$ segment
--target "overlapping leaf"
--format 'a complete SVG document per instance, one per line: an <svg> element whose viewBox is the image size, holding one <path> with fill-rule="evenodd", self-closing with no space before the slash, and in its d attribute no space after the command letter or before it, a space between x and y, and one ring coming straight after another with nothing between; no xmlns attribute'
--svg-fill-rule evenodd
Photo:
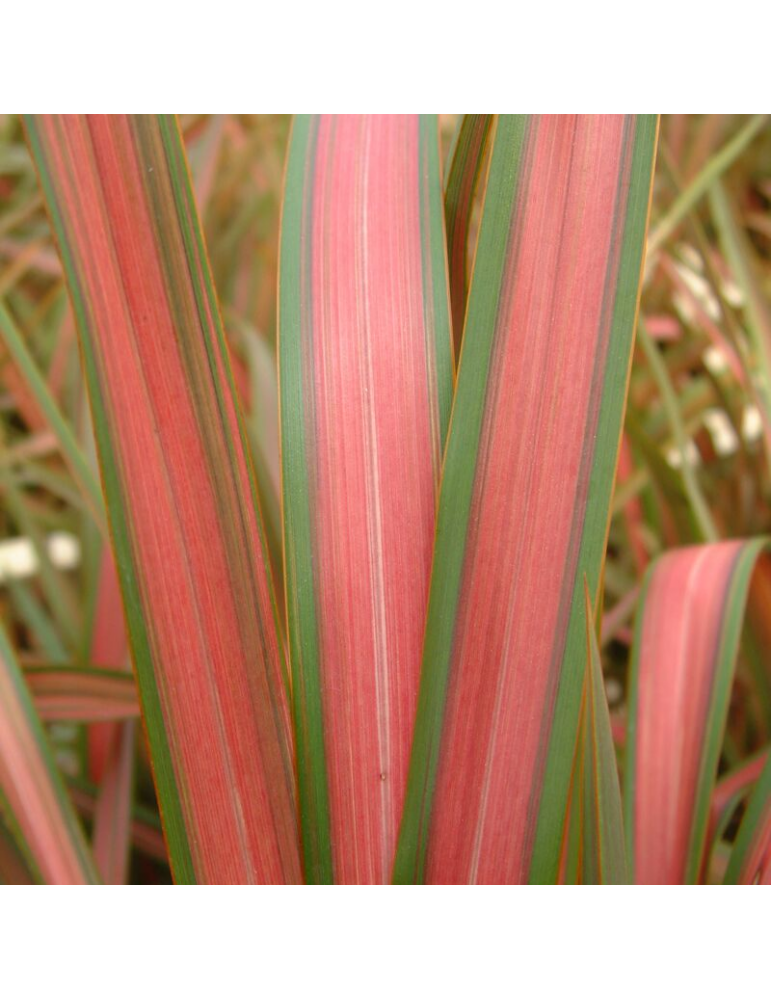
<svg viewBox="0 0 771 1000"><path fill-rule="evenodd" d="M737 652L752 573L765 542L761 539L752 541L727 541L666 552L649 570L643 590L632 657L625 785L625 813L628 850L636 883L669 883L696 882L702 867L710 805L724 733Z"/></svg>
<svg viewBox="0 0 771 1000"><path fill-rule="evenodd" d="M597 594L630 358L649 199L656 130L656 118L501 116L495 124L454 408L444 464L415 736L395 873L396 881L469 882L553 881L557 876L586 658L583 580Z"/></svg>
<svg viewBox="0 0 771 1000"><path fill-rule="evenodd" d="M78 323L101 466L130 637L172 866L177 881L234 882L278 882L300 880L288 709L280 645L255 492L212 283L176 121L168 116L34 116L27 120L28 135L56 231Z"/></svg>
<svg viewBox="0 0 771 1000"><path fill-rule="evenodd" d="M494 115L463 115L452 152L445 190L445 208L452 317L456 357L459 353L462 340L468 290L469 254L469 244L475 198L481 179L489 135Z"/></svg>

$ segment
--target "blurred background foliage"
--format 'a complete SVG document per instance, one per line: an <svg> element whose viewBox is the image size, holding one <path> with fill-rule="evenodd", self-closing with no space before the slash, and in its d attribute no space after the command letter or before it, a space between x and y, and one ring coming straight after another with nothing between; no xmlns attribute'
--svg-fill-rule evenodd
<svg viewBox="0 0 771 1000"><path fill-rule="evenodd" d="M652 558L674 545L771 533L771 127L764 116L694 116L663 116L641 310L608 547L602 639L606 686L619 744L623 743L626 668L640 580ZM92 656L103 535L62 437L71 429L95 476L97 472L75 330L58 259L19 118L0 115L0 297L22 342L19 348L5 326L0 341L0 614L25 666L89 664ZM180 119L248 427L275 570L280 577L276 331L278 233L284 158L290 127L287 116L185 116ZM752 599L721 764L725 772L771 740L771 672L765 654L771 647L771 567L761 562ZM140 739L131 880L154 881L168 878L146 756ZM59 722L50 727L59 758L86 821L94 808L94 788L88 783L85 726ZM449 147L457 116L442 115L442 142Z"/></svg>

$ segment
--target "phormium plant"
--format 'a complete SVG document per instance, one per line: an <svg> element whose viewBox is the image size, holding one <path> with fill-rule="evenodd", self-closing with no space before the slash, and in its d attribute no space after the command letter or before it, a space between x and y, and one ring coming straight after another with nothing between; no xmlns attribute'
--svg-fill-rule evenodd
<svg viewBox="0 0 771 1000"><path fill-rule="evenodd" d="M764 539L719 541L686 473L684 495L706 527L699 547L675 549L651 564L640 592L624 733L613 733L605 692L599 639L610 512L632 359L658 130L657 116L466 116L460 119L443 185L437 118L430 116L298 117L293 124L284 184L277 300L281 486L242 412L239 361L224 330L179 127L172 116L30 116L24 124L74 310L103 490L7 307L0 310L3 339L21 380L45 414L88 516L112 547L101 557L92 641L81 662L20 666L8 640L0 636L0 786L5 838L0 838L3 877L67 883L124 880L128 842L153 839L132 806L135 722L140 706L172 877L183 883L458 883L695 881L703 877L721 813L715 786L742 623L753 569L762 587ZM771 773L760 757L733 784L733 796L756 781L725 875L746 882L770 877ZM92 789L90 843L77 817L89 795L60 774L41 718L92 721L87 754ZM121 670L123 634L98 627L117 618L116 566L134 676ZM656 344L642 331L652 370L669 386ZM645 550L637 509L629 500L629 532ZM627 746L622 795L613 735Z"/></svg>

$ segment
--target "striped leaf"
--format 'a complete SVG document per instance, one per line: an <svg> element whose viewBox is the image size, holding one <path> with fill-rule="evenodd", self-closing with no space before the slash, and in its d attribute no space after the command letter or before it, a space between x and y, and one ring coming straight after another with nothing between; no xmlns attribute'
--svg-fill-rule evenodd
<svg viewBox="0 0 771 1000"><path fill-rule="evenodd" d="M631 662L625 786L625 812L628 852L636 883L695 883L701 870L713 791L724 733L737 652L752 573L765 542L761 539L747 542L731 541L674 550L659 558L649 569L643 587Z"/></svg>
<svg viewBox="0 0 771 1000"><path fill-rule="evenodd" d="M42 666L26 668L25 679L41 718L50 721L109 722L135 718L140 714L135 683L132 674L117 670L85 667Z"/></svg>
<svg viewBox="0 0 771 1000"><path fill-rule="evenodd" d="M414 743L395 871L396 881L485 882L555 881L558 871L586 660L584 575L594 596L598 591L635 321L657 125L655 117L499 117L491 138L490 164L466 319L466 334L444 464Z"/></svg>
<svg viewBox="0 0 771 1000"><path fill-rule="evenodd" d="M27 119L28 136L58 240L78 324L103 481L144 718L150 742L155 779L174 876L178 882L293 882L300 879L290 732L282 656L256 498L217 305L177 124L172 116L32 116Z"/></svg>
<svg viewBox="0 0 771 1000"><path fill-rule="evenodd" d="M403 797L416 700L434 526L436 491L452 392L452 362L437 125L433 116L296 118L291 142L282 222L279 347L285 555L301 820L307 880L379 884L389 879Z"/></svg>
<svg viewBox="0 0 771 1000"><path fill-rule="evenodd" d="M50 884L88 884L98 881L94 864L52 756L45 732L11 647L2 629L0 629L0 814L37 880Z"/></svg>

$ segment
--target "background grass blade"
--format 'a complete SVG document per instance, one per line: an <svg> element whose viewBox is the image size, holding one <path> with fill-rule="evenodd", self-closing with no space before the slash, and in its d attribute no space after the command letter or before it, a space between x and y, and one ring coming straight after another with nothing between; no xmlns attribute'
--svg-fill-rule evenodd
<svg viewBox="0 0 771 1000"><path fill-rule="evenodd" d="M748 542L735 541L685 548L665 554L651 566L644 585L632 654L625 788L625 810L628 851L637 883L665 883L696 882L701 869L712 796L724 733L737 652L752 572L765 543L761 539Z"/></svg>
<svg viewBox="0 0 771 1000"><path fill-rule="evenodd" d="M171 862L176 880L225 883L298 881L300 876L288 714L280 645L256 499L217 306L176 120L169 116L33 116L27 119L28 136L58 240L79 328L91 408L133 656Z"/></svg>
<svg viewBox="0 0 771 1000"><path fill-rule="evenodd" d="M707 162L699 173L679 196L663 218L652 227L649 244L649 251L652 255L658 250L688 214L699 200L705 196L714 183L739 156L746 147L768 124L769 115L754 115L737 134Z"/></svg>
<svg viewBox="0 0 771 1000"><path fill-rule="evenodd" d="M631 353L657 127L655 118L501 116L495 125L454 407L444 464L416 728L395 876L396 881L485 882L554 881L558 871L586 660L584 574L594 595L598 590Z"/></svg>
<svg viewBox="0 0 771 1000"><path fill-rule="evenodd" d="M455 141L445 188L445 211L453 333L456 357L460 354L467 300L469 263L469 240L476 195L484 164L490 130L494 115L464 115Z"/></svg>
<svg viewBox="0 0 771 1000"><path fill-rule="evenodd" d="M679 452L683 486L699 533L700 540L709 541L717 541L718 535L708 505L700 489L687 453L687 445L688 439L681 416L676 393L659 350L650 337L643 322L638 324L638 342L645 355L661 394L664 407L671 425L675 444Z"/></svg>
<svg viewBox="0 0 771 1000"><path fill-rule="evenodd" d="M51 884L90 884L98 881L96 870L80 826L68 798L48 745L47 738L8 640L0 627L0 808L7 827L39 880Z"/></svg>
<svg viewBox="0 0 771 1000"><path fill-rule="evenodd" d="M718 178L709 190L709 199L713 217L723 251L741 291L743 312L746 320L745 326L750 344L751 372L753 381L756 385L763 412L768 416L771 412L771 307L751 241L742 228L724 186Z"/></svg>
<svg viewBox="0 0 771 1000"><path fill-rule="evenodd" d="M53 396L26 345L22 336L4 303L0 300L0 333L7 349L14 360L28 390L56 438L62 453L97 522L104 528L104 508L101 490L98 482L71 428L63 416Z"/></svg>
<svg viewBox="0 0 771 1000"><path fill-rule="evenodd" d="M437 126L433 116L297 118L289 156L282 227L279 346L285 554L302 828L308 881L381 882L389 880L404 790L417 689L434 527L435 499L452 390L452 361Z"/></svg>

